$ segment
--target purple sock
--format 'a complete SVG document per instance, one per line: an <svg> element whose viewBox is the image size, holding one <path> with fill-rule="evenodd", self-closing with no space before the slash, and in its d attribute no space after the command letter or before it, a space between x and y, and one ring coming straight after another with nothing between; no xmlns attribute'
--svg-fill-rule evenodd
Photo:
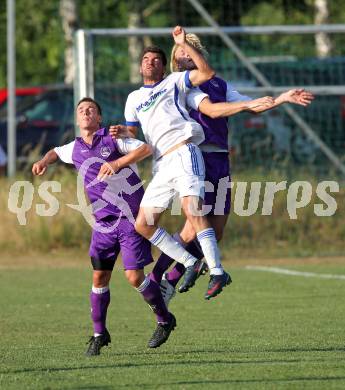
<svg viewBox="0 0 345 390"><path fill-rule="evenodd" d="M158 259L152 271L149 275L151 280L157 283L158 284L160 284L163 275L166 270L171 266L174 261L174 260L164 253L162 253Z"/></svg>
<svg viewBox="0 0 345 390"><path fill-rule="evenodd" d="M100 293L96 293L92 290L90 295L91 311L91 316L93 323L94 329L94 333L102 334L105 332L106 324L107 309L110 302L110 293L109 288L107 291ZM95 288L92 289L95 290Z"/></svg>
<svg viewBox="0 0 345 390"><path fill-rule="evenodd" d="M185 268L182 264L178 263L176 263L172 270L170 272L166 274L166 278L172 286L176 287L176 286L181 278L184 274L185 270ZM186 245L185 249L195 257L200 260L204 257L203 253L198 242L196 241L192 241Z"/></svg>
<svg viewBox="0 0 345 390"><path fill-rule="evenodd" d="M146 277L143 283L137 289L142 295L144 299L149 305L155 314L156 314L157 322L162 323L166 323L170 320L170 315L164 301L158 284L154 281L148 277Z"/></svg>
<svg viewBox="0 0 345 390"><path fill-rule="evenodd" d="M200 246L199 242L195 239L186 245L185 248L187 251L199 260L201 260L204 256L204 255Z"/></svg>
<svg viewBox="0 0 345 390"><path fill-rule="evenodd" d="M182 264L178 263L176 263L170 272L166 274L166 278L173 287L177 287L176 286L181 278L184 274L185 272L185 268Z"/></svg>
<svg viewBox="0 0 345 390"><path fill-rule="evenodd" d="M158 284L160 284L163 275L169 268L172 264L173 264L174 260L170 258L170 257L163 253L162 253L158 259L150 275L151 280L155 281ZM183 245L183 243L178 233L173 234L173 238L177 241L182 245Z"/></svg>

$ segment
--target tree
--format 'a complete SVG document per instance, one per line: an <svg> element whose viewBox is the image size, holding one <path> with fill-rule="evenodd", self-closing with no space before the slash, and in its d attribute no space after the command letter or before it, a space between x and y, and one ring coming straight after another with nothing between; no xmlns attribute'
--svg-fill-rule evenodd
<svg viewBox="0 0 345 390"><path fill-rule="evenodd" d="M140 58L140 55L142 51L144 46L142 37L133 36L128 38L129 67L130 82L135 83L140 83L141 79L138 66ZM143 2L139 2L135 0L128 1L129 6L128 15L128 28L131 29L135 28L139 28L143 26Z"/></svg>
<svg viewBox="0 0 345 390"><path fill-rule="evenodd" d="M73 56L73 32L77 29L78 23L78 19L77 8L75 0L60 0L60 13L62 20L62 25L65 37L65 51L64 55L65 63L65 71L64 82L67 84L72 84L74 79L74 68L75 66Z"/></svg>
<svg viewBox="0 0 345 390"><path fill-rule="evenodd" d="M30 0L16 0L16 78L17 84L23 86L44 84L49 83L55 83L62 80L61 66L63 58L64 40L60 38L63 34L60 19L58 15L58 2L52 1ZM0 83L3 88L6 84L6 1L0 1L0 32L2 52L0 59Z"/></svg>
<svg viewBox="0 0 345 390"><path fill-rule="evenodd" d="M320 32L315 35L316 50L317 56L321 58L330 56L332 48L331 40L328 34L323 32ZM327 24L329 21L329 15L328 4L327 0L315 0L314 6L315 8L315 25Z"/></svg>

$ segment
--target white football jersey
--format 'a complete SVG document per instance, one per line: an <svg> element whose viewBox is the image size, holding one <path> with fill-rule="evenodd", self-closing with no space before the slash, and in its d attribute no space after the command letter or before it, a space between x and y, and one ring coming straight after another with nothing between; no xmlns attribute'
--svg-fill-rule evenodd
<svg viewBox="0 0 345 390"><path fill-rule="evenodd" d="M126 124L130 126L141 126L146 142L152 146L154 159L158 158L173 146L185 140L190 138L192 142L198 145L204 140L204 134L201 125L191 119L186 108L187 93L194 89L189 79L189 71L184 72L174 72L159 82L153 85L145 85L129 94L125 108L125 114ZM199 91L201 101L206 95Z"/></svg>

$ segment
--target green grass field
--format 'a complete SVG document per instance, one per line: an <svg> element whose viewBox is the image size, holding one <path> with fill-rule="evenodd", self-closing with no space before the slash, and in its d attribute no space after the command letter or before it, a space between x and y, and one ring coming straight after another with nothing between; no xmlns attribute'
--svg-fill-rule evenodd
<svg viewBox="0 0 345 390"><path fill-rule="evenodd" d="M154 317L137 292L126 283L122 270L115 270L111 286L112 298L107 325L112 336L111 348L102 348L102 355L94 358L84 357L87 339L92 332L89 310L88 296L91 283L91 273L87 260L69 264L67 257L38 267L27 264L12 267L2 264L0 272L1 339L0 344L0 388L5 389L230 389L345 389L345 303L345 280L310 278L247 270L244 262L231 268L234 283L215 299L207 302L202 299L208 278L203 277L189 293L177 295L170 305L177 319L177 327L166 344L154 351L145 346L155 326ZM283 268L320 273L345 275L345 259L312 261L295 259L291 264L279 264Z"/></svg>

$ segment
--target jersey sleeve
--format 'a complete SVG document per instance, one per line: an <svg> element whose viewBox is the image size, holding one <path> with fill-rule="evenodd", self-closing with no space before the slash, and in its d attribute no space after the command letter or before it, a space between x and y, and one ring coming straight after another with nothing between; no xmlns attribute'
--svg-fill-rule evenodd
<svg viewBox="0 0 345 390"><path fill-rule="evenodd" d="M187 102L188 108L196 110L198 110L199 105L203 99L210 96L203 92L197 87L193 87L187 94Z"/></svg>
<svg viewBox="0 0 345 390"><path fill-rule="evenodd" d="M240 94L234 87L231 83L227 83L226 100L227 102L231 102L248 101L252 100L252 98L245 95Z"/></svg>
<svg viewBox="0 0 345 390"><path fill-rule="evenodd" d="M175 72L171 73L168 77L171 77L173 82L175 83L179 90L181 90L187 93L188 91L189 93L190 89L194 87L191 82L189 78L190 71L185 71L183 72Z"/></svg>
<svg viewBox="0 0 345 390"><path fill-rule="evenodd" d="M63 145L64 146L55 147L54 150L57 154L61 161L62 161L68 164L74 164L72 158L75 141L72 141L71 143Z"/></svg>
<svg viewBox="0 0 345 390"><path fill-rule="evenodd" d="M128 96L125 107L125 113L124 113L127 127L128 126L138 126L141 124L140 123L137 116L136 109L136 104L135 95L136 94L132 93Z"/></svg>
<svg viewBox="0 0 345 390"><path fill-rule="evenodd" d="M127 154L134 150L138 149L141 146L145 143L137 139L131 138L118 138L120 139L116 139L117 147L120 153L125 154Z"/></svg>

